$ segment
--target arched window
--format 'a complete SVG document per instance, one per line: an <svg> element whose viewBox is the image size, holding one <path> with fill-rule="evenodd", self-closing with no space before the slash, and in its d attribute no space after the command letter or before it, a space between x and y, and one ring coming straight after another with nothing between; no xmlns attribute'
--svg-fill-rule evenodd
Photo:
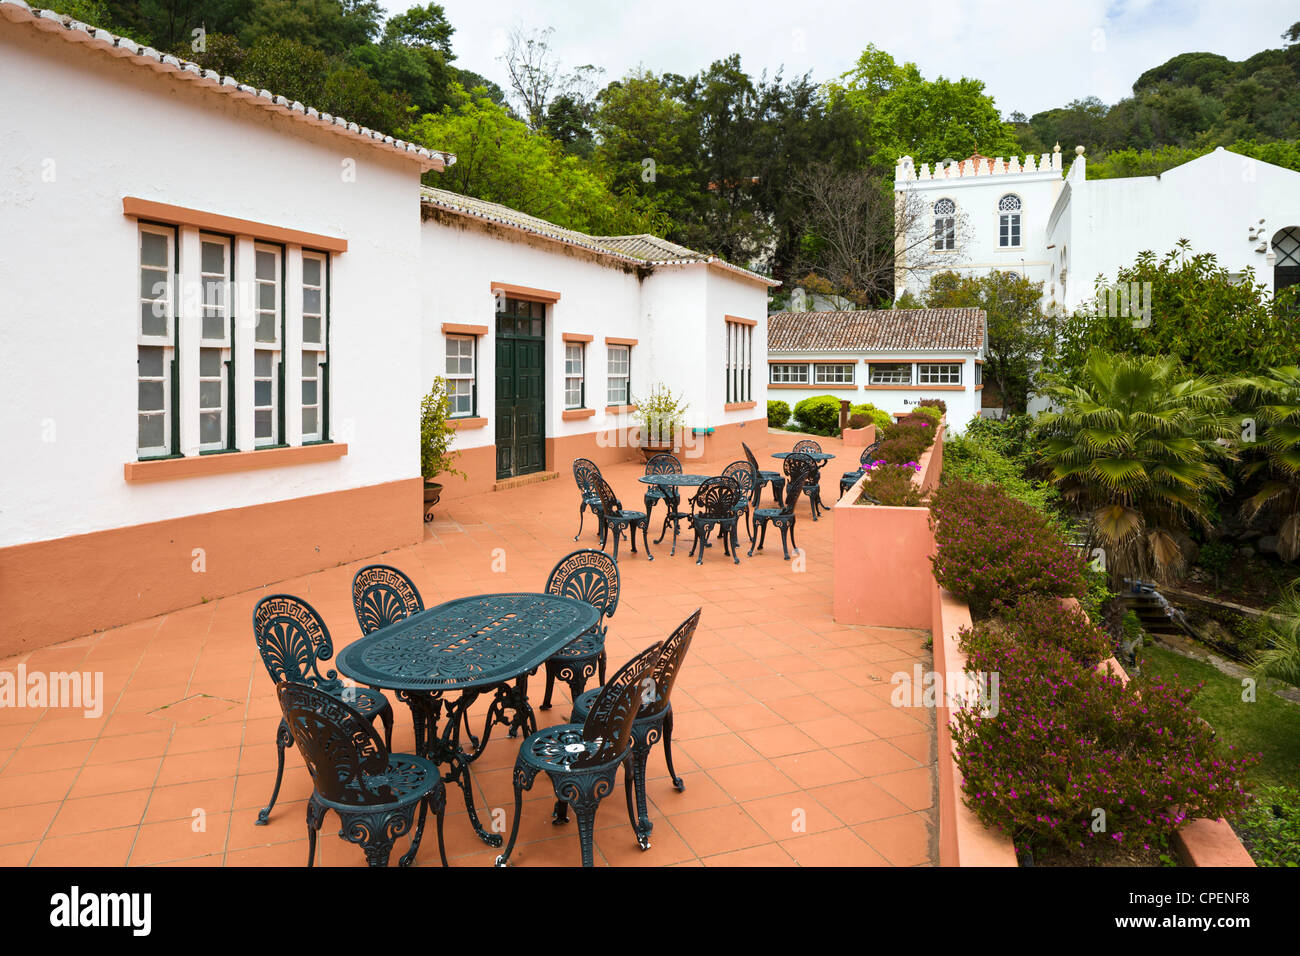
<svg viewBox="0 0 1300 956"><path fill-rule="evenodd" d="M955 203L950 199L944 198L934 202L934 249L942 251L955 249Z"/></svg>
<svg viewBox="0 0 1300 956"><path fill-rule="evenodd" d="M1022 204L1020 198L1013 194L1007 194L1001 198L998 205L999 215L999 247L1017 247L1021 245L1021 212Z"/></svg>

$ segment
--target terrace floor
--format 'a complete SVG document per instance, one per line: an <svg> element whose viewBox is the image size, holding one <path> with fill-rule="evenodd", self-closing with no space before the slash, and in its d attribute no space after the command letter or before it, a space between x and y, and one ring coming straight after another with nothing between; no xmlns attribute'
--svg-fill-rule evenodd
<svg viewBox="0 0 1300 956"><path fill-rule="evenodd" d="M674 693L674 757L687 788L679 794L667 778L661 747L649 759L652 849L639 851L617 789L597 814L596 865L923 865L937 862L933 711L890 706L891 674L930 664L927 632L837 625L831 618L832 513L813 523L801 502L796 534L805 551L802 565L782 559L778 534L766 550L734 566L715 546L700 567L682 549L670 558L667 538L651 563L621 547L622 596L608 636L610 671L654 639L662 639L696 607L704 608L699 629ZM287 752L284 786L268 827L252 825L273 787L278 711L273 687L254 648L251 609L264 593L289 592L305 598L322 614L338 647L360 636L350 603L350 580L361 561L91 635L0 662L0 671L103 671L105 698L102 717L86 718L80 710L0 708L0 865L303 865L307 854L305 808L310 780L296 749ZM381 556L413 577L428 606L463 594L540 589L558 557L595 543L593 520L575 545L577 494L570 476L558 480L444 502L420 544ZM554 796L543 774L527 796L514 866L580 864L576 824L555 828L549 818ZM509 824L513 808L511 772L518 745L498 731L474 771L481 818ZM473 836L458 790L448 794L447 853L453 866L490 866L498 852ZM317 842L318 865L364 866L361 849L336 837L337 818L330 814ZM604 470L629 507L641 507L640 465L628 462ZM394 751L413 748L409 711L395 700ZM537 713L542 726L566 720L567 688L556 685L556 707ZM854 449L829 464L822 484L830 499ZM437 866L436 840L430 825L416 865ZM794 443L772 435L771 451ZM541 673L530 686L540 701Z"/></svg>

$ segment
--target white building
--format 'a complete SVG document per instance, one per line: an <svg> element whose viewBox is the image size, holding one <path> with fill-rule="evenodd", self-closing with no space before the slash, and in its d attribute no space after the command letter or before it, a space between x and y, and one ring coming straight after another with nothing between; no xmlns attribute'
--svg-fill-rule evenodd
<svg viewBox="0 0 1300 956"><path fill-rule="evenodd" d="M868 403L897 416L908 412L926 398L944 400L950 429L957 433L979 412L986 341L985 313L978 309L894 310L879 310L772 314L768 319L768 387L771 399L785 401L793 409L798 402L813 396L832 395L854 405Z"/></svg>
<svg viewBox="0 0 1300 956"><path fill-rule="evenodd" d="M896 196L919 196L928 214L916 225L927 240L925 261L909 264L904 254L898 272L897 294L923 291L933 273L950 270L966 275L1009 269L1043 284L1044 301L1071 310L1095 298L1097 277L1109 284L1146 249L1162 257L1181 239L1188 238L1195 253L1214 253L1222 267L1239 274L1252 267L1257 280L1273 291L1300 282L1300 173L1220 149L1157 176L1088 180L1082 146L1065 174L1058 145L1052 154L1008 161L975 155L959 163L915 166L911 157L903 157L896 168Z"/></svg>
<svg viewBox="0 0 1300 956"><path fill-rule="evenodd" d="M498 476L567 470L572 457L628 457L626 405L654 380L683 392L705 437L692 451L711 457L764 441L766 384L747 373L765 348L768 279L647 237L595 240L435 190L421 194L420 175L455 158L407 144L16 0L0 0L0 237L0 424L7 451L0 484L0 657L414 543L423 537L418 437L419 401L452 359L467 482L448 480L446 497L492 488ZM532 405L502 399L503 351L528 389ZM522 311L531 313L508 337L497 329Z"/></svg>

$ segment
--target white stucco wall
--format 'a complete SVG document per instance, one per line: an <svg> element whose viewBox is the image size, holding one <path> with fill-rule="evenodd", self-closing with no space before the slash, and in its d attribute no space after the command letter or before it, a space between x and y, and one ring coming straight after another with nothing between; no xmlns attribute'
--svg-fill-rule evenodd
<svg viewBox="0 0 1300 956"><path fill-rule="evenodd" d="M635 399L659 382L669 387L689 404L688 423L707 428L762 416L765 386L757 381L766 350L766 288L755 283L729 277L702 264L658 267L648 276L573 254L561 244L534 245L489 235L472 223L463 226L453 217L425 221L422 227L421 305L424 339L421 351L421 379L424 388L445 370L445 322L489 327L478 348L478 417L488 418L487 426L459 431L454 448L466 449L495 445L495 306L493 282L560 293L560 300L546 308L545 420L547 438L589 434L631 424L630 416L606 413L607 369L606 337L636 339L631 358L631 390ZM724 411L723 340L726 314L757 320L753 343L756 407L747 411ZM564 332L592 335L585 352L586 407L596 410L590 418L563 420Z"/></svg>
<svg viewBox="0 0 1300 956"><path fill-rule="evenodd" d="M828 361L833 360L855 363L855 384L853 388L829 388L812 384L795 388L770 388L768 400L787 402L792 412L798 402L813 396L829 395L837 399L847 399L853 405L868 403L892 414L908 412L925 399L939 399L945 402L949 430L960 435L969 420L979 413L981 394L975 387L975 365L981 357L968 354L910 351L886 352L855 352L837 353L802 351L773 351L768 354L768 363ZM919 385L907 387L868 387L869 362L882 363L890 362L909 363L959 362L963 364L961 390L929 388Z"/></svg>
<svg viewBox="0 0 1300 956"><path fill-rule="evenodd" d="M1018 272L1034 282L1043 281L1045 290L1051 274L1051 263L1046 250L1046 227L1063 182L1058 156L1045 156L1046 162L1037 159L1034 172L974 172L974 168L953 170L949 175L934 170L933 177L896 182L899 197L912 194L920 202L922 214L917 216L906 247L912 251L900 259L918 271L905 270L895 292L896 299L906 289L919 296L928 286L931 275L950 270L965 275L980 275L994 270ZM933 204L944 197L956 203L956 248L940 252L931 250L934 223ZM999 247L999 199L1011 192L1021 199L1021 244L1014 247Z"/></svg>
<svg viewBox="0 0 1300 956"><path fill-rule="evenodd" d="M9 545L417 477L420 376L418 165L332 133L317 131L0 18L0 238L0 379L4 388L0 424L7 454L0 475L0 546ZM333 438L349 443L349 453L339 461L142 484L124 482L123 463L136 460L138 273L137 224L122 214L125 195L347 239L349 250L333 257L331 356ZM292 441L300 391L298 357L286 346L289 437ZM236 392L251 395L251 362L241 362ZM345 163L355 164L355 181L344 180ZM188 350L182 319L182 362ZM192 403L182 414L198 417Z"/></svg>
<svg viewBox="0 0 1300 956"><path fill-rule="evenodd" d="M1214 252L1220 265L1235 274L1253 266L1256 280L1273 289L1273 262L1268 240L1283 227L1300 225L1300 173L1220 149L1157 176L1094 180L1084 178L1086 164L1077 162L1070 169L1068 198L1048 237L1058 254L1064 247L1067 282L1057 297L1071 308L1093 298L1097 275L1113 283L1120 268L1134 264L1139 253L1148 249L1162 259L1182 237L1190 240L1192 253ZM1262 237L1251 240L1249 229L1263 229Z"/></svg>

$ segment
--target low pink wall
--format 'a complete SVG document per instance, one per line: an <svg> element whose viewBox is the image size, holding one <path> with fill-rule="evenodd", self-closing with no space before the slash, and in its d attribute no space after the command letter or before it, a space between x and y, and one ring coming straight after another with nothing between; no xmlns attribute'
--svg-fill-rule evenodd
<svg viewBox="0 0 1300 956"><path fill-rule="evenodd" d="M859 429L847 428L843 429L841 436L845 447L865 448L876 441L876 426L872 424Z"/></svg>

